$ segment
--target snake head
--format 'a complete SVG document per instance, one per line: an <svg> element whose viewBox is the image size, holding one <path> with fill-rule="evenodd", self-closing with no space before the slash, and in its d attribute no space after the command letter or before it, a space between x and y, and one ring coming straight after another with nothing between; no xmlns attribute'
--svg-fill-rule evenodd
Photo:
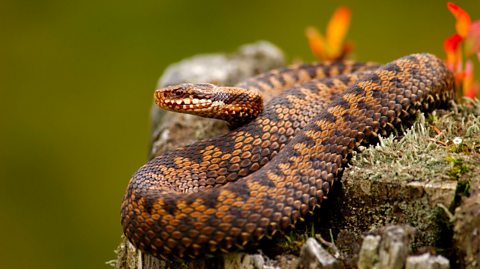
<svg viewBox="0 0 480 269"><path fill-rule="evenodd" d="M224 87L206 83L196 84L186 83L157 89L154 96L156 104L163 109L178 112L192 114L204 117L221 119L227 121L232 126L237 126L249 121L257 116L263 109L263 99L257 91L253 90L236 87Z"/></svg>
<svg viewBox="0 0 480 269"><path fill-rule="evenodd" d="M204 112L214 108L213 107L221 105L224 101L219 100L221 96L216 92L217 86L215 85L206 83L198 84L184 83L186 84L175 85L155 90L155 103L161 108L177 112L189 113Z"/></svg>

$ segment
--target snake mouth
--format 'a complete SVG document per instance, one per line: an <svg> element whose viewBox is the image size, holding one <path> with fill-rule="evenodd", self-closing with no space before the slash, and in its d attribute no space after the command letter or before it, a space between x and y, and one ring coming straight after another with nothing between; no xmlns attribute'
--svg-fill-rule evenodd
<svg viewBox="0 0 480 269"><path fill-rule="evenodd" d="M212 100L206 99L186 98L182 98L184 99L160 99L158 103L157 103L160 107L169 109L180 110L204 110L209 109L212 105Z"/></svg>
<svg viewBox="0 0 480 269"><path fill-rule="evenodd" d="M164 88L157 89L155 92L155 103L161 108L181 112L201 112L213 109L213 107L218 106L215 96L218 95L213 90L217 86L210 84L193 84L187 83L178 85L168 86Z"/></svg>

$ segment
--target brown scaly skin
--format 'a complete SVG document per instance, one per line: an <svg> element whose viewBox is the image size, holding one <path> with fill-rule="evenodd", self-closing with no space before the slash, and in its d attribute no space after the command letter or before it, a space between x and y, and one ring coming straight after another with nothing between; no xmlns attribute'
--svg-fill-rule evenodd
<svg viewBox="0 0 480 269"><path fill-rule="evenodd" d="M264 102L269 100L285 89L304 82L322 78L331 77L363 70L373 69L377 65L372 63L361 63L350 61L333 61L333 62L305 64L294 65L286 68L273 70L248 80L239 84L235 87L221 87L211 84L206 83L198 84L187 83L165 87L156 90L154 94L154 99L156 103L160 108L171 111L192 114L199 116L224 120L228 122L231 129L238 127L247 123L258 116L263 110Z"/></svg>
<svg viewBox="0 0 480 269"><path fill-rule="evenodd" d="M122 205L122 224L126 235L133 244L145 252L158 257L196 257L239 249L255 245L264 237L269 237L294 225L304 216L320 205L354 149L373 140L378 133L389 134L401 120L411 119L419 109L428 110L444 105L454 96L453 77L440 59L428 54L415 54L397 60L379 68L372 73L360 75L360 80L340 94L335 95L332 88L342 91L342 87L356 79L357 74L319 82L304 84L269 102L258 118L224 136L192 145L160 156L150 161L135 173L131 180ZM317 104L325 98L333 100L327 105ZM269 157L264 158L264 148L267 152Z"/></svg>
<svg viewBox="0 0 480 269"><path fill-rule="evenodd" d="M154 98L156 103L160 108L172 111L192 114L204 117L220 119L227 121L232 129L242 125L257 117L263 110L263 100L262 96L258 91L234 87L221 87L211 84L195 84L185 83L155 90Z"/></svg>
<svg viewBox="0 0 480 269"><path fill-rule="evenodd" d="M162 185L175 191L184 192L197 192L233 181L257 170L277 154L299 130L308 124L319 109L324 108L328 100L335 94L353 84L357 75L349 77L341 76L336 79L328 79L319 84L315 80L286 92L280 97L273 100L266 106L264 111L253 121L223 136L193 144L164 154L155 158L133 176L132 181L152 179L152 175L159 179ZM283 83L286 87L294 85L296 81L306 80L306 75L312 79L324 77L335 70L350 72L372 69L376 65L348 62L337 62L326 64L315 64L303 65L269 72L267 76L263 75L235 86L254 89L267 94L267 99L278 88L270 89L265 81L278 79L277 85ZM151 173L151 167L155 167L155 174ZM253 83L263 83L259 86L252 86ZM295 79L283 79L283 77L294 77Z"/></svg>

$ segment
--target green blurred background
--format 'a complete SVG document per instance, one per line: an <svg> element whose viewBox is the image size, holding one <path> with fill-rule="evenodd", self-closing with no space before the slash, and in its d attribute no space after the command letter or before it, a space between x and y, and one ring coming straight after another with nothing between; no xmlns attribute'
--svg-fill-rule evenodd
<svg viewBox="0 0 480 269"><path fill-rule="evenodd" d="M353 10L352 24L348 38L355 43L354 55L356 59L384 62L413 52L428 51L444 57L442 47L443 39L454 32L454 20L446 7L446 2L437 0L359 1L150 1L78 1L48 0L42 1L0 0L0 11L0 268L106 268L105 261L115 258L113 251L120 240L119 208L129 177L146 159L149 137L149 115L152 93L158 78L166 66L183 58L199 53L235 50L239 45L261 39L271 41L283 49L289 59L313 60L304 36L304 28L308 25L316 25L323 30L330 15L337 6L345 3ZM464 0L456 2L471 13L473 18L480 18L480 1Z"/></svg>

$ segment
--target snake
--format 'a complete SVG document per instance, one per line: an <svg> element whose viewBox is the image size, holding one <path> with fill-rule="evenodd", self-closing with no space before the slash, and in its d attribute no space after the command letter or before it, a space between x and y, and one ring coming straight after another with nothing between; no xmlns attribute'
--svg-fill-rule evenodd
<svg viewBox="0 0 480 269"><path fill-rule="evenodd" d="M375 143L380 135L388 135L413 120L419 111L429 112L437 108L447 107L455 95L454 76L441 59L429 53L417 53L400 58L383 65L346 61L301 64L270 71L229 88L210 84L183 84L170 86L157 90L154 95L157 104L166 109L208 117L214 117L228 121L231 129L228 133L160 154L143 165L130 179L121 207L121 222L124 234L132 244L143 252L159 258L198 258L257 247L262 242L293 228L320 207L335 182L341 179L342 172L353 152L361 146Z"/></svg>

